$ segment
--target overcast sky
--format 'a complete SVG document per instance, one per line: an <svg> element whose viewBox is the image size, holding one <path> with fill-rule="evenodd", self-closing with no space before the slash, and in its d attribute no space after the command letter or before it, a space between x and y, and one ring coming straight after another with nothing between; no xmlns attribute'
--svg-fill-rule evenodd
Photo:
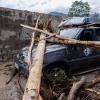
<svg viewBox="0 0 100 100"><path fill-rule="evenodd" d="M46 13L54 11L60 12L67 13L67 12L69 8L75 0L0 0L0 7L14 8L15 9L27 10L35 12L39 12ZM90 4L92 11L93 12L99 12L100 14L100 0L82 0L83 2L87 2L86 1ZM76 0L79 1L81 0Z"/></svg>

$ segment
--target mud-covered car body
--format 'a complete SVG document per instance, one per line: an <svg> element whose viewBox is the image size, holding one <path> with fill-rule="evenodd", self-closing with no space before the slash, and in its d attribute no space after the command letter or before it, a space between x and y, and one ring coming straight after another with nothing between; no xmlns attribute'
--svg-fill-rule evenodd
<svg viewBox="0 0 100 100"><path fill-rule="evenodd" d="M49 68L53 65L55 64L59 66L59 64L65 65L64 66L66 70L70 70L70 72L82 71L86 69L86 70L91 68L95 68L99 66L100 64L100 50L95 48L90 48L86 46L80 45L69 45L71 44L65 45L50 44L46 46L45 55L44 53L43 69L45 69ZM98 27L92 27L88 28L72 28L64 29L60 31L60 35L67 38L71 38L79 40L96 41L100 41L100 28ZM21 49L18 54L15 62L16 68L20 70L24 73L28 73L28 70L27 63L24 63L27 61L28 55L28 47L24 47L26 48ZM32 59L34 59L35 54L36 50L36 46L34 46L32 52Z"/></svg>

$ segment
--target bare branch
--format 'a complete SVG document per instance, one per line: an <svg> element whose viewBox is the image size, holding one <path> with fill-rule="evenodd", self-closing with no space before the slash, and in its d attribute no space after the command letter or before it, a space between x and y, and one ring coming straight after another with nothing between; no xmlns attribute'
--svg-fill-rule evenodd
<svg viewBox="0 0 100 100"><path fill-rule="evenodd" d="M55 38L49 39L47 41L55 43L63 44L67 44L80 45L84 45L88 47L91 47L100 48L100 42L98 41L81 41L79 40L66 38L59 35L56 34L58 33L53 33L55 36ZM52 33L39 29L34 28L26 25L21 24L21 26L31 29L35 31L37 31L43 33L47 35L52 36Z"/></svg>
<svg viewBox="0 0 100 100"><path fill-rule="evenodd" d="M85 88L86 91L91 92L99 96L100 96L100 92L98 92L94 90L89 88Z"/></svg>
<svg viewBox="0 0 100 100"><path fill-rule="evenodd" d="M73 83L73 85L69 93L67 100L74 100L75 98L76 93L77 93L80 88L85 82L86 80L84 76L83 76L79 82Z"/></svg>
<svg viewBox="0 0 100 100"><path fill-rule="evenodd" d="M31 44L30 45L28 53L28 61L29 71L32 67L32 49L34 44L35 32L36 32L35 30L32 34ZM40 17L40 15L37 19L35 28L38 28L38 24Z"/></svg>

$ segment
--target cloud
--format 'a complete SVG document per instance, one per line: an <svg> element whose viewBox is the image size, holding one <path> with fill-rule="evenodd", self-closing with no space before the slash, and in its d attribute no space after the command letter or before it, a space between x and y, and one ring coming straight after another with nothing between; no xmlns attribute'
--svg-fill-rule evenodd
<svg viewBox="0 0 100 100"><path fill-rule="evenodd" d="M35 12L41 12L46 13L54 11L62 12L67 13L68 10L72 4L72 2L76 1L74 0L0 0L0 6L3 7L13 8L16 9L27 10ZM100 10L100 6L99 8L100 2L99 0L95 1L97 0L83 0L83 2L88 2L90 5L93 12L99 12ZM76 0L79 1L81 0Z"/></svg>

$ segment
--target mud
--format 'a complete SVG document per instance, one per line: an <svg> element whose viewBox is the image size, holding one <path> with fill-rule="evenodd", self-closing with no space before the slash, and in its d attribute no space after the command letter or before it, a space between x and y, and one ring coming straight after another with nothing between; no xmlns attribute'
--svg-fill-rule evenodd
<svg viewBox="0 0 100 100"><path fill-rule="evenodd" d="M0 67L0 100L21 100L22 97L22 93L23 94L18 81L19 80L19 76L17 74L8 85L7 83L6 85L6 83L10 78L11 77L13 72L14 72L14 64L11 62L6 62L8 63L4 63L2 64L1 62ZM23 87L22 88L26 87L25 86L26 82L25 78L21 76L20 77L20 84L23 86L25 87Z"/></svg>
<svg viewBox="0 0 100 100"><path fill-rule="evenodd" d="M12 80L9 84L6 84L6 83L10 78L12 75L14 71L14 63L12 62L7 62L5 63L0 63L0 100L20 100L22 99L23 91L24 90L27 79L25 78L21 75L19 77L18 73ZM62 86L58 84L58 86L57 88L56 86L57 91L55 90L52 91L52 87L50 91L50 89L46 87L46 85L41 86L41 94L43 98L43 100L54 100L54 99L56 100L60 95L61 94L64 92L65 92L65 94L64 98L66 99L66 96L69 91L67 91L65 87L62 87ZM82 95L82 98L78 100L100 100L100 97L96 97L98 96L93 94L94 93L91 93L87 94L79 94ZM87 79L88 83L89 82L94 79L100 77L100 71L96 71L91 73L85 74L85 75ZM99 83L93 87L93 89L99 92L100 92L100 83ZM81 76L73 76L72 79L73 81L77 80L81 78ZM47 81L46 79L44 83L47 83L48 79ZM71 88L71 85L73 84L70 84L69 88ZM66 83L66 87L67 85L69 83ZM45 98L43 97L46 96ZM57 86L57 82L56 85ZM59 94L58 92L59 90ZM65 86L65 83L64 84Z"/></svg>

